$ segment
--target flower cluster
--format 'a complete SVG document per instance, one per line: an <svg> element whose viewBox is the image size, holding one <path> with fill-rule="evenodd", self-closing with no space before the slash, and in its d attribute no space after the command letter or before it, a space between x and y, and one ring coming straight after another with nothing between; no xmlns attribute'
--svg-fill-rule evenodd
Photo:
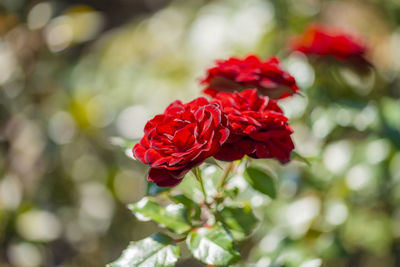
<svg viewBox="0 0 400 267"><path fill-rule="evenodd" d="M144 130L144 137L133 147L133 154L135 158L150 166L148 178L159 186L166 187L174 186L180 183L187 172L202 163L210 156L222 161L230 161L239 160L246 155L253 158L273 158L282 163L290 162L290 156L294 146L291 136L293 132L282 110L278 105L277 100L291 96L296 93L299 89L294 78L282 68L278 59L274 57L263 61L253 54L243 59L233 57L226 60L218 60L215 66L207 70L207 76L200 82L205 87L203 91L210 99L201 97L184 104L179 101L175 101L161 114L156 116L147 123ZM365 46L358 42L354 38L326 27L318 26L312 26L301 36L294 39L293 49L311 55L334 57L342 61L364 63Z"/></svg>
<svg viewBox="0 0 400 267"><path fill-rule="evenodd" d="M255 56L250 56L242 60L232 58L226 61L219 61L218 66L208 70L208 77L203 80L203 84L208 83L206 92L212 99L201 97L184 104L179 101L175 101L167 107L163 114L157 115L146 124L144 131L144 137L133 147L133 154L135 158L151 166L147 178L159 186L166 187L174 186L180 183L187 172L202 163L209 157L214 157L219 160L226 161L239 160L246 155L255 158L274 158L285 164L290 160L290 154L294 147L291 137L292 131L283 112L275 100L269 99L289 96L298 90L295 79L286 72L282 70L277 59L273 58L263 62ZM232 87L222 86L217 80L224 82ZM242 91L246 87L254 88Z"/></svg>
<svg viewBox="0 0 400 267"><path fill-rule="evenodd" d="M345 33L341 30L326 26L318 25L311 25L302 35L293 38L291 46L292 46L292 50L298 51L308 55L314 55L318 57L331 57L340 61L359 65L364 64L369 64L366 58L366 46L362 41L355 37Z"/></svg>

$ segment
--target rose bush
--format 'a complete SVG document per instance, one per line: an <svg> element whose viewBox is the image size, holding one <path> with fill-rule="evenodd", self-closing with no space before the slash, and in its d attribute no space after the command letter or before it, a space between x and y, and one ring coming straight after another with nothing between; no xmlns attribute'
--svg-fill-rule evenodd
<svg viewBox="0 0 400 267"><path fill-rule="evenodd" d="M165 187L175 186L180 183L186 173L191 169L199 165L207 158L216 153L227 139L229 135L229 131L227 127L227 118L222 112L217 103L211 103L206 99L202 97L185 104L177 100L167 107L163 114L157 115L146 124L144 130L144 137L133 147L133 154L135 158L150 166L148 177L149 180L155 182L158 186Z"/></svg>
<svg viewBox="0 0 400 267"><path fill-rule="evenodd" d="M296 83L295 79L287 72L283 70L278 59L275 56L262 62L256 55L251 55L243 59L232 57L227 60L221 60L217 61L215 66L207 70L207 76L200 82L206 86L204 93L214 97L219 91L233 92L234 91L241 91L248 88L257 88L260 94L267 96L273 99L278 99L290 96L297 92L299 88Z"/></svg>
<svg viewBox="0 0 400 267"><path fill-rule="evenodd" d="M176 243L184 241L193 256L204 263L221 266L228 266L242 259L234 241L239 241L251 233L258 221L247 204L243 202L229 206L225 206L224 198L236 198L238 188L228 191L226 187L227 183L245 155L254 158L273 158L286 164L290 159L294 145L291 138L292 131L282 110L274 99L289 96L298 90L295 79L280 68L279 61L274 57L262 63L256 56L250 56L243 60L232 58L225 62L219 61L220 66L209 71L209 77L202 82L209 85L204 92L210 96L211 100L201 97L185 104L179 101L175 101L167 107L163 114L157 115L145 124L143 137L133 148L133 157L150 166L148 180L156 184L148 183L147 192L148 196L129 207L139 220L147 221L149 218L170 231L185 237L175 239L160 233L130 244L119 259L108 265L112 267L153 265L162 266L173 266L179 257L179 248ZM242 163L247 167L243 176L252 189L273 198L277 197L273 178L263 169L249 164L246 160ZM194 168L193 175L199 183L204 202L195 201L194 192L196 185L190 185L191 194L165 195L173 204L164 207L157 201L157 195L166 190L157 187L172 187L178 185L189 171ZM203 178L203 172L200 166L209 156L228 163L219 163L213 160L207 161L207 164L213 164L222 169L217 186L215 179ZM212 197L207 190L210 185L216 186ZM187 187L187 183L182 183L181 189ZM257 88L244 89L253 85ZM166 253L171 257L166 261ZM146 244L153 244L150 249Z"/></svg>
<svg viewBox="0 0 400 267"><path fill-rule="evenodd" d="M240 93L236 92L233 93L221 92L216 95L213 103L217 103L221 105L223 111L228 117L230 133L228 140L223 144L221 149L213 156L217 159L227 161L231 161L240 159L245 155L255 158L274 158L278 160L282 163L287 163L290 159L290 154L294 147L291 137L293 131L287 122L287 120L277 102L266 97L257 96L257 89L248 89Z"/></svg>

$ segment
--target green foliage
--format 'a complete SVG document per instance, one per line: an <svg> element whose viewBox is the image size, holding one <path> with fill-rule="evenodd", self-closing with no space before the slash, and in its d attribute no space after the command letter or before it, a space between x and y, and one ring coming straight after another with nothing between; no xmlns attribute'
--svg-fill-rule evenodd
<svg viewBox="0 0 400 267"><path fill-rule="evenodd" d="M247 181L253 188L254 189L262 193L267 195L272 198L276 198L276 191L275 184L273 178L260 168L250 166L246 170L244 174L244 176Z"/></svg>
<svg viewBox="0 0 400 267"><path fill-rule="evenodd" d="M173 239L168 236L163 234L158 233L139 241L131 242L127 248L123 252L119 259L106 266L111 267L158 267L167 267L174 266L178 259L180 254L180 248L173 243Z"/></svg>
<svg viewBox="0 0 400 267"><path fill-rule="evenodd" d="M189 231L191 227L189 222L187 216L184 206L180 204L171 204L164 207L159 205L153 198L149 197L145 197L135 204L128 205L138 219L142 221L147 221L152 220L159 224L160 226L165 227L176 233L181 234Z"/></svg>
<svg viewBox="0 0 400 267"><path fill-rule="evenodd" d="M224 192L226 196L232 199L234 199L238 196L239 192L239 189L236 187L235 187L231 189L226 189Z"/></svg>
<svg viewBox="0 0 400 267"><path fill-rule="evenodd" d="M254 215L252 211L251 206L247 205L242 206L244 207L227 206L223 208L219 215L221 216L221 220L224 224L224 225L228 227L230 231L236 240L241 240L250 234L256 225L258 221Z"/></svg>
<svg viewBox="0 0 400 267"><path fill-rule="evenodd" d="M232 264L240 260L241 258L240 254L235 246L232 236L222 227L217 224L211 227L203 227L192 230L189 234L186 242L189 249L195 258L207 264L214 265L227 265Z"/></svg>
<svg viewBox="0 0 400 267"><path fill-rule="evenodd" d="M190 219L193 220L200 220L201 210L200 206L195 202L193 200L182 194L178 194L180 195L175 195L170 197L174 202L183 204L185 207L186 211L188 214Z"/></svg>
<svg viewBox="0 0 400 267"><path fill-rule="evenodd" d="M297 160L304 163L309 167L311 167L311 164L309 160L301 155L295 151L292 151L292 159Z"/></svg>

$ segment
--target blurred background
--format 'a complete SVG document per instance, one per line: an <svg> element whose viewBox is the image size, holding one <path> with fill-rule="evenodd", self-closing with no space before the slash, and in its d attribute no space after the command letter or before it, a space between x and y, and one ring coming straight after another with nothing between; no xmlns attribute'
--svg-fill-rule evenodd
<svg viewBox="0 0 400 267"><path fill-rule="evenodd" d="M239 246L245 259L237 266L299 266L303 267L336 266L369 267L400 266L400 144L400 0L353 0L334 1L312 0L112 0L58 0L53 1L19 0L0 0L0 266L103 266L117 258L130 241L143 238L155 231L156 225L137 221L125 205L139 200L146 193L145 166L131 159L123 139L132 140L141 137L144 123L175 99L186 101L201 94L199 80L216 59L255 53L264 58L277 54L290 74L295 76L304 94L281 102L295 132L296 151L310 161L311 166L295 161L282 167L272 161L266 161L276 174L279 192L278 199L273 201L243 186L239 177L233 180L253 207L261 223L251 237ZM301 33L309 23L314 21L339 27L363 37L369 48L368 56L376 69L364 76L342 66L315 67L304 55L290 52L286 45L292 36ZM203 266L193 260L182 259L177 266Z"/></svg>

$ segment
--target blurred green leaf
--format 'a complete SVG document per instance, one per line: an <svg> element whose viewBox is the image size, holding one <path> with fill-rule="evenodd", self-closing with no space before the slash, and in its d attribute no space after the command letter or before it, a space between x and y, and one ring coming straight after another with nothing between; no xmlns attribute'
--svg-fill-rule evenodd
<svg viewBox="0 0 400 267"><path fill-rule="evenodd" d="M135 242L131 242L127 248L123 251L121 257L107 266L112 267L124 267L131 266L129 267L139 266L143 267L147 266L162 267L174 266L178 259L180 254L180 248L173 243L173 239L163 234L158 233L139 241Z"/></svg>
<svg viewBox="0 0 400 267"><path fill-rule="evenodd" d="M236 198L239 192L239 188L238 187L234 187L234 188L224 190L224 192L228 197L232 199Z"/></svg>
<svg viewBox="0 0 400 267"><path fill-rule="evenodd" d="M234 243L232 237L225 229L218 225L214 225L213 227L206 227L198 228L190 232L186 240L189 249L195 258L207 264L216 265L227 265L232 264L240 260L241 256Z"/></svg>
<svg viewBox="0 0 400 267"><path fill-rule="evenodd" d="M161 226L165 227L176 233L181 234L190 231L191 227L187 219L187 215L185 211L184 206L180 204L171 204L165 207L160 206L155 200L149 197L145 197L135 204L130 204L129 207L133 212L138 219L142 221L146 221L153 220Z"/></svg>
<svg viewBox="0 0 400 267"><path fill-rule="evenodd" d="M199 183L192 172L188 172L185 177L180 184L176 187L175 188L179 189L182 193L191 198L198 192L201 192L200 185Z"/></svg>
<svg viewBox="0 0 400 267"><path fill-rule="evenodd" d="M248 167L245 172L244 176L248 183L256 190L262 193L267 195L272 198L276 198L276 190L274 181L272 177L270 176L264 171L258 168L254 167Z"/></svg>
<svg viewBox="0 0 400 267"><path fill-rule="evenodd" d="M200 220L201 210L200 206L195 202L193 200L182 194L178 194L180 195L171 196L171 199L176 203L180 203L184 205L188 214L189 215L191 219L198 220Z"/></svg>
<svg viewBox="0 0 400 267"><path fill-rule="evenodd" d="M218 168L222 169L222 168L219 164L213 157L210 157L206 159L205 162L206 163L217 166Z"/></svg>
<svg viewBox="0 0 400 267"><path fill-rule="evenodd" d="M309 160L296 152L297 151L292 151L292 159L294 159L304 163L309 167L311 167L311 164Z"/></svg>
<svg viewBox="0 0 400 267"><path fill-rule="evenodd" d="M223 209L219 214L223 222L231 231L236 240L241 240L251 233L258 221L258 220L254 215L251 209L251 205L245 205L242 207L224 207Z"/></svg>
<svg viewBox="0 0 400 267"><path fill-rule="evenodd" d="M400 132L398 128L400 119L398 119L400 113L400 109L398 106L398 102L393 100L385 99L380 102L379 107L379 113L378 113L382 126L382 136L390 140L393 145L400 149Z"/></svg>

